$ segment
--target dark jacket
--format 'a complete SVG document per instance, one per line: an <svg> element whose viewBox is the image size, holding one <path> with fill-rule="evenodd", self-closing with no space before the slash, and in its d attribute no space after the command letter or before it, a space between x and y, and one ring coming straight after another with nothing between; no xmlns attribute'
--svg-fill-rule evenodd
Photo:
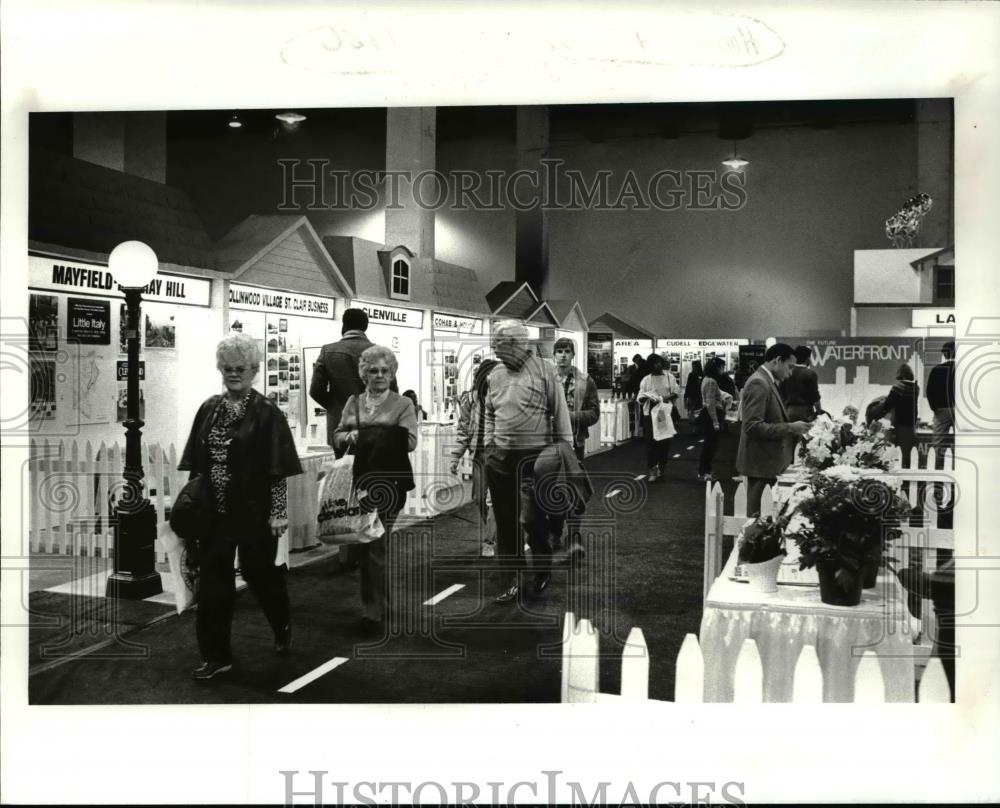
<svg viewBox="0 0 1000 808"><path fill-rule="evenodd" d="M577 516L582 514L594 490L588 475L567 441L556 441L543 449L536 459L533 468L533 475L539 500L544 503L549 503L546 512L552 516ZM559 505L566 506L561 512L553 511Z"/></svg>
<svg viewBox="0 0 1000 808"><path fill-rule="evenodd" d="M355 457L353 469L355 485L369 494L361 506L371 509L376 509L381 513L395 513L405 505L406 493L415 487L408 447L409 433L405 426L371 425L359 428L357 442L354 448Z"/></svg>
<svg viewBox="0 0 1000 808"><path fill-rule="evenodd" d="M252 390L244 418L233 432L228 457L228 466L231 477L226 499L230 516L249 532L262 530L269 535L271 485L274 481L303 473L287 419L274 403L266 399L257 390ZM215 395L204 401L196 415L178 469L189 471L191 476L210 473L208 438L214 415L223 395Z"/></svg>
<svg viewBox="0 0 1000 808"><path fill-rule="evenodd" d="M954 362L949 360L934 367L928 377L926 395L929 404L932 410L947 408L954 408L955 395L954 390Z"/></svg>
<svg viewBox="0 0 1000 808"><path fill-rule="evenodd" d="M309 392L310 397L327 411L327 444L333 447L333 435L340 422L344 406L351 395L358 395L364 391L364 385L359 373L359 356L368 348L374 345L363 332L350 332L337 342L324 345L313 369ZM394 378L390 387L395 393L399 391Z"/></svg>
<svg viewBox="0 0 1000 808"><path fill-rule="evenodd" d="M893 425L898 428L914 428L916 419L917 402L919 395L919 386L913 381L898 380L893 386L882 404L869 413L869 420L875 420L891 414Z"/></svg>
<svg viewBox="0 0 1000 808"><path fill-rule="evenodd" d="M796 365L792 369L790 376L780 383L779 387L785 407L802 407L812 409L820 402L820 396L817 372L808 366Z"/></svg>
<svg viewBox="0 0 1000 808"><path fill-rule="evenodd" d="M702 395L701 390L703 375L693 371L688 374L685 387L684 396L685 407L689 412L700 409L703 405Z"/></svg>

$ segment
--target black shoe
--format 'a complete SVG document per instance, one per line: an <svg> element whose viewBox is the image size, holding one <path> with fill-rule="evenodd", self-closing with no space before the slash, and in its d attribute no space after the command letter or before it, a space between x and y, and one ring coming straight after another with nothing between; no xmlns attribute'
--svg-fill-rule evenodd
<svg viewBox="0 0 1000 808"><path fill-rule="evenodd" d="M275 652L280 655L287 653L291 645L292 639L290 626L286 626L275 634Z"/></svg>
<svg viewBox="0 0 1000 808"><path fill-rule="evenodd" d="M508 604L516 601L519 591L518 586L514 584L495 598L494 602L498 604Z"/></svg>
<svg viewBox="0 0 1000 808"><path fill-rule="evenodd" d="M536 574L533 586L533 592L537 595L542 594L547 588L551 580L551 572L544 572Z"/></svg>
<svg viewBox="0 0 1000 808"><path fill-rule="evenodd" d="M192 677L196 680L208 680L218 675L228 672L232 669L232 663L204 662L192 672Z"/></svg>

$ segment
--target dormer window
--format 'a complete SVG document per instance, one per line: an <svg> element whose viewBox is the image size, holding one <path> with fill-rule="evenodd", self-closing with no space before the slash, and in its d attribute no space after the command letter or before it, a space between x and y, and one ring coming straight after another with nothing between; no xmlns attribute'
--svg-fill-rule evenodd
<svg viewBox="0 0 1000 808"><path fill-rule="evenodd" d="M391 288L390 293L392 298L396 298L410 300L410 264L408 260L401 256L397 256L392 260L391 275Z"/></svg>

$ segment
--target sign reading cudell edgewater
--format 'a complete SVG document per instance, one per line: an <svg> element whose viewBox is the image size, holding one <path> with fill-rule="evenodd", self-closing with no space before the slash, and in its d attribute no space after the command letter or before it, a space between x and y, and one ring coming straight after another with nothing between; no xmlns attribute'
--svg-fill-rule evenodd
<svg viewBox="0 0 1000 808"><path fill-rule="evenodd" d="M423 325L423 310L398 307L359 300L353 300L351 306L365 311L369 318L369 325L387 325L421 329Z"/></svg>
<svg viewBox="0 0 1000 808"><path fill-rule="evenodd" d="M243 310L327 319L333 319L335 315L335 298L318 296L279 290L273 290L234 283L229 283L228 300L230 308Z"/></svg>
<svg viewBox="0 0 1000 808"><path fill-rule="evenodd" d="M29 255L29 287L33 288L80 294L120 298L124 296L108 266L43 256ZM206 307L210 305L211 280L159 272L143 291L143 300Z"/></svg>

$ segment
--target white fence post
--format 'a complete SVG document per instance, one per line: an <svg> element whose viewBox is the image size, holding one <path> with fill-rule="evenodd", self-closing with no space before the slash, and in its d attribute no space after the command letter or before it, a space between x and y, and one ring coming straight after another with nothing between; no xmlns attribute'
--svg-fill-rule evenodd
<svg viewBox="0 0 1000 808"><path fill-rule="evenodd" d="M815 646L807 645L802 648L794 670L793 693L792 702L803 704L823 703L823 680L822 671Z"/></svg>
<svg viewBox="0 0 1000 808"><path fill-rule="evenodd" d="M870 649L865 651L858 665L855 678L854 703L861 704L876 704L885 703L886 699L885 685L877 654Z"/></svg>
<svg viewBox="0 0 1000 808"><path fill-rule="evenodd" d="M625 699L632 701L646 701L649 697L649 657L648 650L642 629L635 625L631 630L626 640L623 650L621 676L621 696Z"/></svg>
<svg viewBox="0 0 1000 808"><path fill-rule="evenodd" d="M703 703L704 699L704 667L703 658L697 636L689 632L685 637L677 657L675 675L675 690L674 694L675 702L688 704Z"/></svg>
<svg viewBox="0 0 1000 808"><path fill-rule="evenodd" d="M918 690L918 703L951 703L951 694L949 684L940 657L930 657L919 683Z"/></svg>
<svg viewBox="0 0 1000 808"><path fill-rule="evenodd" d="M571 703L583 702L587 703L595 701L599 689L598 652L598 637L589 619L581 619L570 637L567 663L568 673L567 701Z"/></svg>
<svg viewBox="0 0 1000 808"><path fill-rule="evenodd" d="M763 699L763 680L762 663L757 644L753 638L746 638L743 643L735 666L734 683L734 703L751 704L761 703Z"/></svg>

